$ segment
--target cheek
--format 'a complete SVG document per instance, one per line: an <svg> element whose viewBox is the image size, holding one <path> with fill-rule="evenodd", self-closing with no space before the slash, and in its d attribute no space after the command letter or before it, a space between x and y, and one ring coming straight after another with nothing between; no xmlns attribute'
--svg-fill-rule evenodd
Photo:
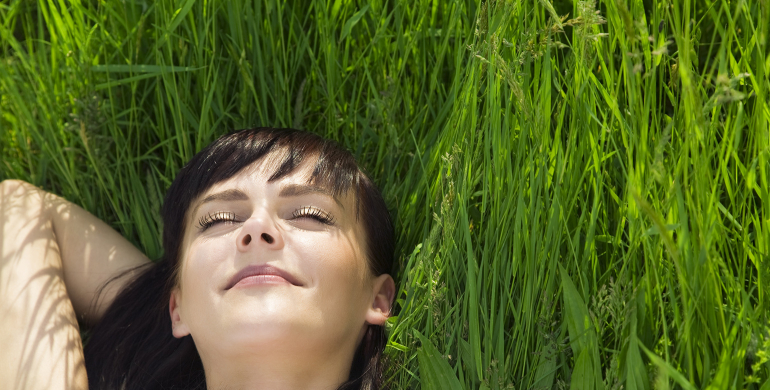
<svg viewBox="0 0 770 390"><path fill-rule="evenodd" d="M227 252L226 244L220 240L208 240L204 242L201 241L194 243L186 249L182 255L180 274L180 288L183 298L182 307L194 307L199 308L210 298L209 295L217 286L211 284L217 279L211 277L217 274L217 270L222 262L225 258Z"/></svg>
<svg viewBox="0 0 770 390"><path fill-rule="evenodd" d="M368 274L368 267L357 245L350 239L343 235L306 242L300 246L301 250L298 254L313 283L318 287L318 299L322 300L323 304L335 302L339 303L344 302L352 303L365 297L365 284Z"/></svg>
<svg viewBox="0 0 770 390"><path fill-rule="evenodd" d="M234 239L228 235L212 238L200 238L192 243L184 252L182 258L182 266L183 276L185 272L192 274L199 273L204 274L217 267L229 256L234 249Z"/></svg>

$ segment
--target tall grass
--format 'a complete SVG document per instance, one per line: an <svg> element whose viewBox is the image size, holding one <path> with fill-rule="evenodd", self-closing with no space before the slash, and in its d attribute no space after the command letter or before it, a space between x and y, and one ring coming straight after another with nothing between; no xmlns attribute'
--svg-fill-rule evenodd
<svg viewBox="0 0 770 390"><path fill-rule="evenodd" d="M770 192L770 56L770 4L766 0L556 1L375 0L295 1L37 1L12 0L0 2L0 178L23 178L64 196L103 218L153 258L160 257L158 204L175 173L194 153L225 131L254 126L300 127L334 139L350 148L381 186L396 218L399 242L397 315L389 321L388 380L394 388L459 389L623 388L627 389L770 388Z"/></svg>

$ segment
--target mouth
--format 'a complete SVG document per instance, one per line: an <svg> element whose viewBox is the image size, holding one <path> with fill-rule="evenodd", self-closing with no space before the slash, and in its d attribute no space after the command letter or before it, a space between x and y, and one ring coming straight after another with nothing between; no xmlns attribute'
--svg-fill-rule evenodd
<svg viewBox="0 0 770 390"><path fill-rule="evenodd" d="M268 284L288 284L296 286L302 286L302 284L291 274L281 269L271 265L265 264L248 266L242 269L231 278L225 288L225 290L229 290L237 285Z"/></svg>

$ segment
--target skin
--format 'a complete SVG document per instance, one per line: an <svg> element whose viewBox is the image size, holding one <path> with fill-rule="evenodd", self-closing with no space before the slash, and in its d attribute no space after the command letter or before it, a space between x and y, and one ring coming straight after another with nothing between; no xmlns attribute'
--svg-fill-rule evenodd
<svg viewBox="0 0 770 390"><path fill-rule="evenodd" d="M172 294L169 305L174 337L192 336L202 360L209 389L334 389L347 379L354 353L368 324L383 325L387 319L395 291L393 279L388 275L373 276L367 264L362 226L356 217L355 200L352 193L336 198L307 183L312 166L306 164L280 180L268 183L267 179L272 170L265 158L231 178L212 187L193 204L187 214L178 285ZM290 273L298 285L272 278L227 289L228 284L236 273L248 265L269 264ZM324 223L313 215L334 218L331 224ZM218 221L203 229L200 223L209 220Z"/></svg>
<svg viewBox="0 0 770 390"><path fill-rule="evenodd" d="M0 346L0 389L87 389L87 384L78 321L89 323L97 321L120 289L134 275L130 272L109 285L95 303L93 299L98 289L108 280L134 267L145 264L149 261L144 255L105 223L76 205L22 181L8 180L0 183Z"/></svg>
<svg viewBox="0 0 770 390"><path fill-rule="evenodd" d="M248 187L256 176L238 174L232 181L244 181L250 202L238 202L240 216L250 217L233 225L215 226L200 234L196 217L215 202L189 210L180 282L169 303L175 337L192 333L203 359L209 388L332 389L347 379L353 354L367 324L384 324L396 289L389 275L374 277L365 265L361 227L353 214L354 200L348 196L336 200L315 193L278 201L271 185ZM0 359L0 389L87 389L87 382L78 322L86 324L97 322L116 295L137 272L124 272L148 263L149 259L108 225L76 205L22 181L10 180L0 182ZM241 267L250 262L270 261L295 275L303 287L281 285L240 287L222 294L222 283ZM285 211L295 206L293 202L325 208L336 215L334 225L323 225L309 217L288 217ZM300 170L279 183L306 184ZM93 298L104 283L122 274L101 292L98 302ZM209 318L195 306L206 307L207 313L221 317ZM255 253L271 253L270 257L256 257ZM201 268L213 272L202 278ZM246 235L253 238L244 246Z"/></svg>

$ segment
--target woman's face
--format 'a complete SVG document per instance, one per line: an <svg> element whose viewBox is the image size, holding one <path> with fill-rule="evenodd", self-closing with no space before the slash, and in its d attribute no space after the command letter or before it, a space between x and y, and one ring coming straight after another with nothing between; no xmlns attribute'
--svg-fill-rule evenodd
<svg viewBox="0 0 770 390"><path fill-rule="evenodd" d="M197 199L188 210L180 260L179 285L172 294L170 305L174 336L179 337L191 334L205 363L205 354L218 355L237 354L255 350L304 351L326 355L338 349L354 350L367 323L382 324L386 320L393 294L393 280L387 275L373 276L367 265L363 229L356 217L356 204L352 190L336 199L328 190L307 183L314 162L307 162L292 173L278 180L267 183L273 171L269 156L248 167L232 178L214 185Z"/></svg>

